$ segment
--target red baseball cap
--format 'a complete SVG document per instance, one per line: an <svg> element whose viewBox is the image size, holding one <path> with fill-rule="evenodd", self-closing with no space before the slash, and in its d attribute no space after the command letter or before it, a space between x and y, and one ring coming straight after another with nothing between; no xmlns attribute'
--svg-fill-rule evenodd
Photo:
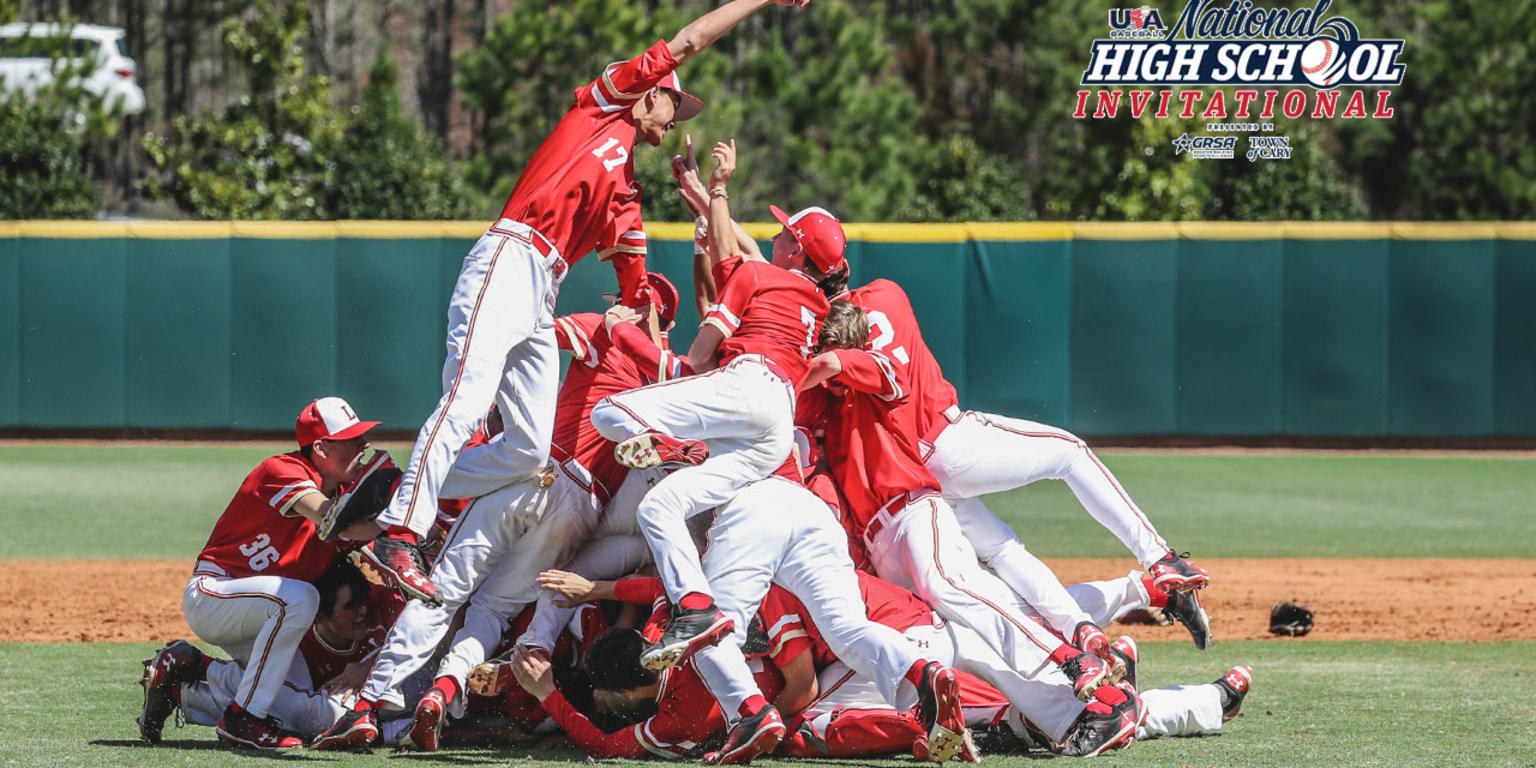
<svg viewBox="0 0 1536 768"><path fill-rule="evenodd" d="M317 440L348 440L364 434L381 423L377 421L361 421L346 401L338 397L324 397L311 402L299 415L296 425L296 439L301 447L310 445Z"/></svg>
<svg viewBox="0 0 1536 768"><path fill-rule="evenodd" d="M664 275L658 272L647 272L646 279L651 291L651 296L658 313L658 318L664 326L670 323L674 320L681 296L674 284ZM603 294L604 298L611 303L617 303L620 298L617 294Z"/></svg>
<svg viewBox="0 0 1536 768"><path fill-rule="evenodd" d="M702 101L682 88L679 78L675 70L666 75L658 82L657 87L664 88L678 94L680 102L675 112L674 118L675 122L682 122L697 116L703 109Z"/></svg>
<svg viewBox="0 0 1536 768"><path fill-rule="evenodd" d="M803 209L791 216L776 206L770 205L770 212L794 237L814 264L825 274L836 272L848 265L844 256L846 248L846 236L837 218L823 208L814 206Z"/></svg>

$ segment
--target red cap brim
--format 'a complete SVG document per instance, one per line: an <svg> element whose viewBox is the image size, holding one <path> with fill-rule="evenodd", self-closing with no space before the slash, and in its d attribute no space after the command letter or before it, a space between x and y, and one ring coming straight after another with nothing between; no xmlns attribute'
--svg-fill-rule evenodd
<svg viewBox="0 0 1536 768"><path fill-rule="evenodd" d="M770 213L786 228L790 227L789 219L789 215L775 205L770 205Z"/></svg>
<svg viewBox="0 0 1536 768"><path fill-rule="evenodd" d="M682 122L692 119L702 112L703 105L701 100L689 93L672 88L661 87L679 96L679 104L675 110L674 117L674 122Z"/></svg>
<svg viewBox="0 0 1536 768"><path fill-rule="evenodd" d="M341 441L352 439L364 434L381 423L377 421L361 421L344 429L339 432L328 436L322 439Z"/></svg>

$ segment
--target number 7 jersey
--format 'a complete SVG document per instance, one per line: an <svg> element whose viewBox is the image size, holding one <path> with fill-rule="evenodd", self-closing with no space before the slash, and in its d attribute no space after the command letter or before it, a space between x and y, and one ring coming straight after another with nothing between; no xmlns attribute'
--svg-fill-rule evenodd
<svg viewBox="0 0 1536 768"><path fill-rule="evenodd" d="M763 356L779 367L791 385L798 386L808 368L807 360L816 344L821 324L830 310L830 305L813 280L803 273L774 266L766 262L732 257L714 266L716 285L721 286L717 303L709 308L701 324L716 327L725 337L718 349L720 367L738 356L754 354Z"/></svg>
<svg viewBox="0 0 1536 768"><path fill-rule="evenodd" d="M334 543L321 541L315 537L313 523L293 511L294 502L307 495L321 493L322 478L312 463L296 451L269 457L248 475L216 524L198 560L216 565L231 577L270 575L307 581L316 580L330 565L340 551Z"/></svg>

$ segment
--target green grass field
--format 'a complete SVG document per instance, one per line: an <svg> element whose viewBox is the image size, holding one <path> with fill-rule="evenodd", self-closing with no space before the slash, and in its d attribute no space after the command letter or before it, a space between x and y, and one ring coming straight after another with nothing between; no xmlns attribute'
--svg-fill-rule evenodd
<svg viewBox="0 0 1536 768"><path fill-rule="evenodd" d="M1362 643L1275 640L1219 643L1203 654L1185 643L1144 643L1143 685L1209 682L1234 663L1253 664L1258 682L1243 715L1217 736L1141 743L1098 762L1120 766L1536 766L1536 641L1490 644ZM1536 459L1250 455L1110 454L1104 458L1170 541L1201 556L1536 557L1536 519L1529 501L1536 495ZM192 558L242 476L277 445L129 446L0 444L0 483L9 497L0 512L0 558ZM64 765L203 766L278 759L352 766L404 759L432 765L577 763L585 758L570 752L532 754L528 749L447 751L430 756L247 755L225 751L206 728L167 729L167 746L152 750L135 744L139 661L148 656L153 644L0 644L0 766ZM1036 552L1046 556L1124 556L1120 545L1088 519L1061 483L1044 484L994 498L994 508L1016 525ZM1437 621L1434 605L1405 609L1403 621ZM1023 765L1038 755L988 758L990 765ZM846 759L841 766L879 764ZM389 446L399 458L408 448Z"/></svg>

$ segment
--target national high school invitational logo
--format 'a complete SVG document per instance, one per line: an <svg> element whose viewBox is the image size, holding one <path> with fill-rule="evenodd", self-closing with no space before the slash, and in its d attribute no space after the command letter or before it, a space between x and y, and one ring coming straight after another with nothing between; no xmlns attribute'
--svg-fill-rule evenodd
<svg viewBox="0 0 1536 768"><path fill-rule="evenodd" d="M1150 112L1155 117L1211 120L1208 131L1249 132L1273 130L1273 118L1392 118L1391 88L1401 84L1407 66L1401 61L1405 46L1403 39L1363 38L1353 20L1327 13L1334 0L1317 0L1312 7L1268 8L1249 0L1233 0L1222 6L1215 0L1189 0L1169 25L1158 7L1113 8L1108 11L1109 37L1094 40L1076 95L1074 118L1113 118L1125 113L1136 119ZM1252 160L1289 158L1289 146L1261 141L1246 155ZM1190 150L1175 143L1176 155Z"/></svg>

